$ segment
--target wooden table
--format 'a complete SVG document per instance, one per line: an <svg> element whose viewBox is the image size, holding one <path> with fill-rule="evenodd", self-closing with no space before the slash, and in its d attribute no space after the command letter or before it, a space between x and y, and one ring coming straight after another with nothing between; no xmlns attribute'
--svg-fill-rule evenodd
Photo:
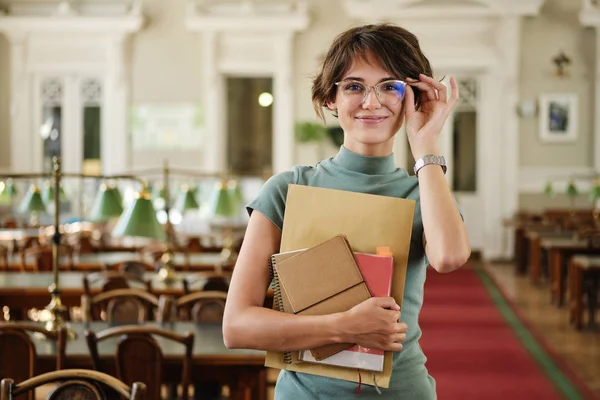
<svg viewBox="0 0 600 400"><path fill-rule="evenodd" d="M529 273L532 284L539 284L543 275L542 270L542 256L541 239L571 239L573 236L573 232L569 231L559 231L551 230L553 231L541 230L526 231L525 236L529 241L529 249L528 253L529 257Z"/></svg>
<svg viewBox="0 0 600 400"><path fill-rule="evenodd" d="M29 273L14 273L0 272L0 307L7 306L13 310L33 308L41 309L49 303L50 299L48 288L53 281L53 276L51 272ZM61 299L64 305L68 307L79 306L83 292L83 278L85 273L79 272L61 271L59 275L59 286L61 290ZM179 281L168 285L158 279L158 275L154 273L146 273L144 278L151 281L153 292L159 295L163 294L170 295L183 295L183 284ZM191 273L180 273L180 277L184 278Z"/></svg>
<svg viewBox="0 0 600 400"><path fill-rule="evenodd" d="M0 242L3 241L22 240L29 237L38 237L40 234L40 229L36 228L30 228L26 229L0 229Z"/></svg>
<svg viewBox="0 0 600 400"><path fill-rule="evenodd" d="M50 301L50 296L48 288L54 280L51 272L32 273L22 273L0 272L0 311L3 306L9 306L12 315L14 309L18 319L24 316L18 316L18 311L32 308L43 309ZM61 290L61 301L67 307L80 306L83 289L83 278L86 274L82 272L61 271L59 275L59 286ZM161 281L156 273L147 272L143 278L151 282L152 292L158 295L164 295L179 296L184 294L182 280L167 284ZM273 300L273 291L270 287L265 296L265 307L271 308ZM195 273L192 272L180 272L179 277L183 279ZM200 288L204 285L199 279L194 284L193 288ZM100 287L91 287L92 294L99 293Z"/></svg>
<svg viewBox="0 0 600 400"><path fill-rule="evenodd" d="M150 323L146 323L172 330L180 334L188 331L193 332L195 336L192 359L192 380L194 384L206 381L217 381L230 387L232 399L264 399L266 395L266 370L264 366L265 355L263 351L236 349L229 349L224 345L221 324L198 324L190 322L177 322L159 325ZM86 329L97 332L109 327L108 323L98 322L90 323L74 323L69 325L77 335L75 339L67 341L65 368L93 368L84 333ZM181 382L181 363L184 347L180 344L156 337L163 353L165 362L164 375L164 382ZM52 343L36 338L35 343L39 362L35 364L37 374L53 370L56 362L56 346ZM103 371L115 375L115 356L118 337L99 342L98 349L101 360Z"/></svg>
<svg viewBox="0 0 600 400"><path fill-rule="evenodd" d="M551 301L561 307L564 303L566 284L566 277L567 273L564 261L575 254L588 255L600 254L600 248L590 248L586 239L557 239L548 238L541 240L541 247L548 251L548 256L550 269L551 297Z"/></svg>
<svg viewBox="0 0 600 400"><path fill-rule="evenodd" d="M123 251L125 252L109 252L89 253L77 255L73 257L73 269L77 271L97 271L104 270L106 266L128 261L138 260L154 266L155 262L149 254L142 255L138 252ZM203 271L214 270L215 266L223 264L226 259L219 253L183 253L179 252L173 254L173 262L177 270ZM9 258L9 270L20 270L21 261L18 254ZM31 270L36 261L34 256L28 254L25 258L26 269ZM70 259L67 257L60 257L59 262L62 269L69 268Z"/></svg>
<svg viewBox="0 0 600 400"><path fill-rule="evenodd" d="M587 278L592 287L589 290L588 302L589 320L588 322L591 327L595 324L595 312L597 305L597 293L600 280L600 256L577 255L572 257L569 263L569 272L568 276L569 288L569 315L570 321L575 327L578 330L582 329L583 323L583 307L584 284Z"/></svg>

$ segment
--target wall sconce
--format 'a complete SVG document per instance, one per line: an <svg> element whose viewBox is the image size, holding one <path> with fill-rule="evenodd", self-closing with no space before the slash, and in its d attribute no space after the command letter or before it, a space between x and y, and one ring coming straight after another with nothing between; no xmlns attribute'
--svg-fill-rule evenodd
<svg viewBox="0 0 600 400"><path fill-rule="evenodd" d="M552 63L554 64L556 68L555 75L559 78L569 77L567 66L571 64L571 59L561 50L558 55L557 55L552 59Z"/></svg>
<svg viewBox="0 0 600 400"><path fill-rule="evenodd" d="M517 108L517 113L520 117L528 119L529 118L533 118L537 113L537 104L535 101L529 100L523 100L518 103Z"/></svg>

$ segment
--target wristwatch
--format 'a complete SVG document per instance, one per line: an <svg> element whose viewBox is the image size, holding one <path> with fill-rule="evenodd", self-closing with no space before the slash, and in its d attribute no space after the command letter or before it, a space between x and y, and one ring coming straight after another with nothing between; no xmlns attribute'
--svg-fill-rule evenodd
<svg viewBox="0 0 600 400"><path fill-rule="evenodd" d="M429 154L431 155L426 155L416 160L414 168L414 173L418 178L418 171L423 167L430 164L440 165L445 175L447 168L445 160L443 156L437 156Z"/></svg>

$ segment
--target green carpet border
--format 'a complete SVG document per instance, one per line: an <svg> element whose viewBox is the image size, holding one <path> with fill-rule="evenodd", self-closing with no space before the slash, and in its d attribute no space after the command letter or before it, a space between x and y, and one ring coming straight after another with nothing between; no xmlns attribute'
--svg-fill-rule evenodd
<svg viewBox="0 0 600 400"><path fill-rule="evenodd" d="M521 343L527 350L558 391L566 400L586 400L597 399L588 387L569 369L558 358L541 339L535 335L535 330L526 321L507 297L486 266L473 268L479 278L501 314L513 331Z"/></svg>

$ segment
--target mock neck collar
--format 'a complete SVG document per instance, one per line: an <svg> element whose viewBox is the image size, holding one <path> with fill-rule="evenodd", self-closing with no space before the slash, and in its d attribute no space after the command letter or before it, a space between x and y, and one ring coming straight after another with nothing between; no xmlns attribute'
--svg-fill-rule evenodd
<svg viewBox="0 0 600 400"><path fill-rule="evenodd" d="M355 172L372 175L384 174L393 172L397 170L394 161L393 154L386 156L366 156L350 151L342 145L339 152L337 154L333 159L334 163L348 170Z"/></svg>

